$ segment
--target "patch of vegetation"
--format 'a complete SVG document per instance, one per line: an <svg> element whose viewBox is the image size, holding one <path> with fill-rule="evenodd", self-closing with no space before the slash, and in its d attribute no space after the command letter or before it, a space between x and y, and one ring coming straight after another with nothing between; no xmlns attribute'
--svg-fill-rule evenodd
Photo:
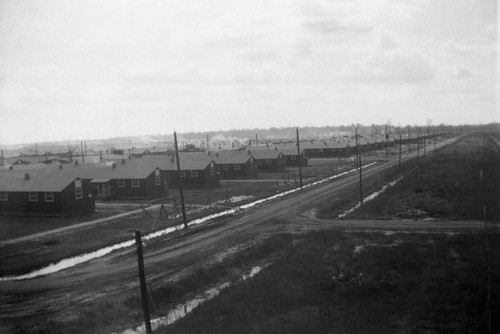
<svg viewBox="0 0 500 334"><path fill-rule="evenodd" d="M359 203L360 199L359 190L359 186L355 185L351 189L344 191L342 196L332 198L329 202L324 204L318 208L316 216L321 219L334 219ZM402 175L406 174L414 167L410 164L403 164L401 169L397 166L391 168L384 172L363 180L363 196L366 197L378 191L385 185ZM391 217L387 211L383 207L371 205L371 210L380 210L378 214L379 219L390 219ZM370 202L367 202L362 205L370 205ZM353 215L349 215L350 218Z"/></svg>
<svg viewBox="0 0 500 334"><path fill-rule="evenodd" d="M297 237L280 252L281 257L273 264L256 277L222 293L219 297L200 306L196 311L166 329L173 333L330 333L334 332L349 333L402 333L441 332L445 333L484 332L487 325L485 317L485 288L486 276L482 241L479 236L423 236L413 235L371 236L358 234L353 238L334 231L321 231ZM500 304L500 261L490 257L491 270L492 332L499 330ZM499 235L494 235L491 244L497 244L491 250L491 254L499 254ZM355 245L360 242L368 245L360 251L354 253Z"/></svg>
<svg viewBox="0 0 500 334"><path fill-rule="evenodd" d="M151 312L152 318L163 316L176 305L221 282L236 281L254 265L272 259L272 263L258 275L221 292L218 297L201 305L192 313L167 328L160 328L154 332L195 333L333 333L365 333L369 332L386 333L442 333L484 332L488 324L486 313L487 276L483 235L443 235L346 233L330 230L302 234L287 234L273 235L262 242L220 262L201 266L173 282L156 282L149 285L152 298ZM78 315L64 318L64 313L57 315L57 319L48 320L42 316L12 323L13 329L23 333L110 333L141 325L142 319L139 292L115 299L98 301L82 309ZM489 246L491 317L492 332L498 332L500 323L500 234L489 234Z"/></svg>
<svg viewBox="0 0 500 334"><path fill-rule="evenodd" d="M453 220L474 219L483 220L483 205L487 208L487 219L500 219L500 157L494 151L493 143L486 140L484 148L481 135L468 135L455 143L428 154L425 158L421 157L416 170L407 177L372 201L365 204L361 208L350 214L348 218L369 219L383 219L398 218L405 219L444 218Z"/></svg>
<svg viewBox="0 0 500 334"><path fill-rule="evenodd" d="M204 292L206 288L222 282L233 282L239 280L254 265L272 258L287 249L287 245L293 244L293 236L285 234L271 236L260 244L243 250L235 255L226 257L223 261L199 266L175 281L171 282L154 282L149 284L150 300L150 310L152 318L164 316L170 309L200 293ZM64 312L60 313L54 319L50 314L10 321L11 332L18 333L72 333L76 334L121 332L127 328L139 326L143 319L139 287L130 292L116 298L97 301L84 307L80 307L77 316L65 317Z"/></svg>

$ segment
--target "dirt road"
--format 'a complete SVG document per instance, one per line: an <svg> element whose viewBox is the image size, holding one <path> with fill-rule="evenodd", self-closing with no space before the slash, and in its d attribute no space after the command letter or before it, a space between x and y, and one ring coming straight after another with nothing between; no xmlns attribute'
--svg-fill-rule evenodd
<svg viewBox="0 0 500 334"><path fill-rule="evenodd" d="M192 227L186 232L178 232L152 240L146 244L144 251L147 277L149 284L156 284L173 279L198 264L211 261L231 250L242 249L273 233L287 231L297 231L321 228L330 228L376 230L454 231L479 230L483 228L482 222L391 221L356 221L320 220L308 215L309 210L332 197L357 189L359 176L354 173L337 180L321 184L240 212L233 216ZM82 304L105 298L119 298L125 292L138 287L137 266L134 247L130 247L57 273L29 280L0 282L0 321L38 314L67 312L77 308ZM368 182L380 173L397 164L398 160L372 166L363 172L363 178ZM415 156L416 152L403 158L406 160Z"/></svg>

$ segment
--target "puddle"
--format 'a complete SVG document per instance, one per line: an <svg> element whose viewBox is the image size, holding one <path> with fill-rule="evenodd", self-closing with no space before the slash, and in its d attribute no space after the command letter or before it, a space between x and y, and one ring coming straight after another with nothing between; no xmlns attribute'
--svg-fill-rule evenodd
<svg viewBox="0 0 500 334"><path fill-rule="evenodd" d="M253 196L242 195L240 196L234 196L229 198L228 201L224 200L217 201L216 204L233 203L237 203L243 201L249 200L255 197Z"/></svg>
<svg viewBox="0 0 500 334"><path fill-rule="evenodd" d="M385 243L387 244L376 243L372 243L368 242L368 243L355 246L354 249L353 253L356 255L358 255L367 247L374 247L385 248L397 246L402 244L403 243L402 240L398 239L393 242Z"/></svg>
<svg viewBox="0 0 500 334"><path fill-rule="evenodd" d="M367 246L365 245L357 245L359 246L355 246L354 250L354 254L358 254Z"/></svg>
<svg viewBox="0 0 500 334"><path fill-rule="evenodd" d="M235 283L227 282L220 284L206 291L202 294L182 304L178 304L175 308L169 311L167 315L159 318L151 319L151 326L153 331L157 329L161 326L167 326L182 318L206 301L218 296L221 291L231 286L254 276L268 265L261 267L253 267L249 273L243 276L237 281ZM120 334L146 334L145 326L143 325L133 329L127 329Z"/></svg>
<svg viewBox="0 0 500 334"><path fill-rule="evenodd" d="M0 282L5 281L25 280L47 275L58 272L106 255L116 250L129 247L135 244L135 239L110 246L88 253L74 257L65 259L42 268L38 269L26 274L0 277ZM192 225L196 225L221 217L234 214L239 211L251 208L262 203L270 201L301 190L299 187L265 198L261 199L213 214L187 222L188 226ZM183 224L157 231L143 236L143 240L149 240L183 229ZM357 171L356 168L312 183L304 185L304 189L333 180ZM362 168L367 168L377 163L375 162L362 166ZM372 193L366 200L372 196ZM239 197L247 197L245 196L236 196ZM385 185L383 190L385 190Z"/></svg>
<svg viewBox="0 0 500 334"><path fill-rule="evenodd" d="M51 264L43 268L33 271L29 273L17 276L9 276L1 277L0 281L22 280L31 279L39 276L43 276L63 270L91 260L100 257L104 256L116 250L132 246L136 242L133 240L124 242L107 247L106 247L93 252L70 258L64 259L56 263Z"/></svg>
<svg viewBox="0 0 500 334"><path fill-rule="evenodd" d="M372 200L382 193L388 188L395 185L397 183L404 178L401 176L395 180L385 185L378 191L374 193L363 199L363 203L367 202ZM353 212L361 206L361 202L358 202L355 206L341 214L336 218L343 218Z"/></svg>

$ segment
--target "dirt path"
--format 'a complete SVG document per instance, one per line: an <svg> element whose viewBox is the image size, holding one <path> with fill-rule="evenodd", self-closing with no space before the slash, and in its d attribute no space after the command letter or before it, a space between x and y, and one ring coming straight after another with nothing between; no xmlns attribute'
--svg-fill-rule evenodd
<svg viewBox="0 0 500 334"><path fill-rule="evenodd" d="M73 232L77 230L86 228L90 226L104 223L108 223L116 220L121 218L136 215L142 213L143 208L131 211L108 217L98 219L64 227L29 235L23 237L15 238L7 240L0 241L0 247L11 244L14 244L32 240L34 240L50 236L53 236L64 233ZM163 204L157 204L155 205L149 206L145 209L152 210L159 208Z"/></svg>
<svg viewBox="0 0 500 334"><path fill-rule="evenodd" d="M245 210L233 216L192 227L186 232L178 232L155 239L147 243L144 250L147 277L150 284L158 284L172 279L201 263L209 262L226 253L230 249L240 249L248 246L273 233L323 228L328 228L399 231L429 231L462 232L468 230L479 231L485 226L480 222L393 221L362 221L322 220L307 216L307 212L318 204L332 197L357 188L358 184L358 175L354 173L345 177L310 188ZM137 268L134 246L57 273L29 280L0 282L0 321L6 321L10 318L21 318L28 315L77 311L80 305L100 299L123 298L124 292L137 288ZM370 167L363 174L364 180L369 181L380 173L397 164L398 160ZM416 155L416 151L403 159L405 160Z"/></svg>

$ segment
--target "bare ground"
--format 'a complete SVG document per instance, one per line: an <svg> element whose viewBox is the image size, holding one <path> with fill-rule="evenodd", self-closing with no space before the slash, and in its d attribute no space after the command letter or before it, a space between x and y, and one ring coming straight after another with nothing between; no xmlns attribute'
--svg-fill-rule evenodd
<svg viewBox="0 0 500 334"><path fill-rule="evenodd" d="M484 222L477 220L464 221L395 219L391 220L353 220L319 219L311 215L310 210L342 194L355 198L357 189L357 175L351 175L336 181L308 189L296 194L257 206L233 217L229 217L191 228L189 231L176 233L156 239L147 243L145 250L148 278L151 285L158 286L174 281L184 276L202 263L211 263L228 256L228 250L240 250L256 244L271 235L286 232L294 233L328 229L339 229L345 231L356 231L442 233L484 232ZM0 323L6 330L11 330L25 319L28 325L38 321L45 322L56 319L73 319L81 317L82 308L111 300L118 305L126 301L129 295L137 291L136 263L134 249L130 248L117 251L105 257L47 276L31 280L0 282ZM364 173L365 182L375 182L378 176L397 165L395 161L371 168ZM488 226L493 231L498 231L498 223L492 223ZM25 259L34 256L27 253Z"/></svg>

